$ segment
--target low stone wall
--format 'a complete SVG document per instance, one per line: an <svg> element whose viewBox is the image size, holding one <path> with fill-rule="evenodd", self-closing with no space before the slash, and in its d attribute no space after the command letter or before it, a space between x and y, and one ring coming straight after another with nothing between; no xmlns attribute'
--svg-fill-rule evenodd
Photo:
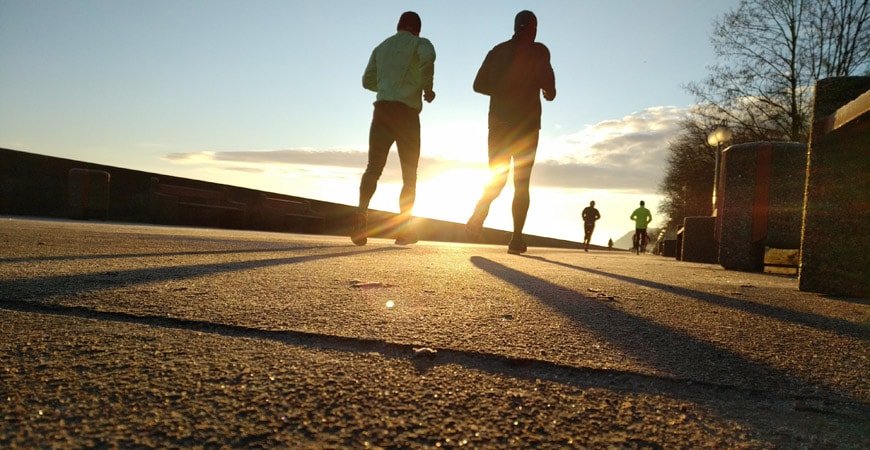
<svg viewBox="0 0 870 450"><path fill-rule="evenodd" d="M151 178L158 177L161 182L198 189L226 189L229 200L246 204L250 208L256 208L263 194L291 200L296 199L308 201L314 210L325 217L320 230L308 230L314 234L349 235L355 206L345 205L266 192L239 187L103 165L0 148L0 214L54 218L99 219L111 221L151 223L149 215ZM421 240L465 242L465 225L427 218L415 218ZM531 246L579 249L578 242L526 234L526 243ZM508 231L485 228L482 234L482 243L506 245L512 235ZM388 223L394 218L395 213L371 210L369 224ZM394 238L396 230L392 227L372 227L374 237ZM196 222L182 225L222 227L222 223L208 223ZM255 221L246 221L242 229L261 229ZM255 216L257 211L247 211Z"/></svg>

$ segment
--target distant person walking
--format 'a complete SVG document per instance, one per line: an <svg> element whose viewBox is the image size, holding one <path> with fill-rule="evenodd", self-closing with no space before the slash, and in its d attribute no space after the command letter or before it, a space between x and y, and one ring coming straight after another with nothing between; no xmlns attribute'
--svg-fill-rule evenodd
<svg viewBox="0 0 870 450"><path fill-rule="evenodd" d="M491 204L500 194L506 183L512 162L513 168L514 196L512 205L513 235L508 247L508 254L522 254L528 249L522 235L530 203L530 177L536 154L541 124L541 93L547 101L552 101L556 95L554 72L550 63L550 52L544 44L536 42L537 18L531 11L521 11L515 17L514 34L511 39L497 45L488 52L478 72L473 85L475 91L490 97L488 121L488 153L489 165L492 175L467 224L466 230L469 238L476 240L481 232Z"/></svg>
<svg viewBox="0 0 870 450"><path fill-rule="evenodd" d="M635 229L636 245L644 248L649 239L647 232L647 226L652 220L652 214L645 206L645 202L640 200L640 206L634 210L629 219L635 221Z"/></svg>
<svg viewBox="0 0 870 450"><path fill-rule="evenodd" d="M403 184L399 199L398 236L395 242L400 245L412 244L418 242L418 237L410 222L416 195L417 170L420 154L420 125L419 114L422 109L422 99L431 103L435 97L433 89L435 50L430 41L419 36L421 29L421 19L417 13L409 11L400 16L396 33L382 42L373 50L362 78L363 88L377 92L369 135L368 164L360 182L358 210L355 215L351 235L353 243L361 246L367 243L367 215L370 201L377 187L377 183L383 172L391 146L396 144L402 172Z"/></svg>
<svg viewBox="0 0 870 450"><path fill-rule="evenodd" d="M584 222L584 229L585 233L584 238L584 250L588 252L589 245L591 240L591 237L595 227L595 222L601 218L600 213L595 207L595 201L590 201L590 205L582 210L582 218Z"/></svg>

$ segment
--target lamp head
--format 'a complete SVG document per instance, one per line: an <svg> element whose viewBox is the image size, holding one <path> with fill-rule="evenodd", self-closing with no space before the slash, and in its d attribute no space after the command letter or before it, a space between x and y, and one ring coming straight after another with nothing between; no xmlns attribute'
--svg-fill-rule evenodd
<svg viewBox="0 0 870 450"><path fill-rule="evenodd" d="M720 125L707 136L707 141L708 145L713 146L718 146L726 142L730 141L732 137L732 133L730 129L724 125Z"/></svg>

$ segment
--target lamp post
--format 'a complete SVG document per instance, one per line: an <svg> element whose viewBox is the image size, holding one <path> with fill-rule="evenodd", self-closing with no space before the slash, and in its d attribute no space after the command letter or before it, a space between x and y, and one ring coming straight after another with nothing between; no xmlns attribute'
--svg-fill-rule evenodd
<svg viewBox="0 0 870 450"><path fill-rule="evenodd" d="M714 174L714 182L712 194L712 198L713 216L717 215L717 192L719 181L720 166L722 145L732 139L732 131L725 125L721 125L707 135L707 144L716 148Z"/></svg>

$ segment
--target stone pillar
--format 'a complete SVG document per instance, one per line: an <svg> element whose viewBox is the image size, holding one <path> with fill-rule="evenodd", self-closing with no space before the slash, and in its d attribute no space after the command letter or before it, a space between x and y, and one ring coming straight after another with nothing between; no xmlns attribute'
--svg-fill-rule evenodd
<svg viewBox="0 0 870 450"><path fill-rule="evenodd" d="M870 250L868 234L870 230L870 130L867 125L870 120L870 77L850 77L819 80L815 90L812 128L809 152L802 234L801 261L799 280L799 290L854 297L870 297Z"/></svg>

